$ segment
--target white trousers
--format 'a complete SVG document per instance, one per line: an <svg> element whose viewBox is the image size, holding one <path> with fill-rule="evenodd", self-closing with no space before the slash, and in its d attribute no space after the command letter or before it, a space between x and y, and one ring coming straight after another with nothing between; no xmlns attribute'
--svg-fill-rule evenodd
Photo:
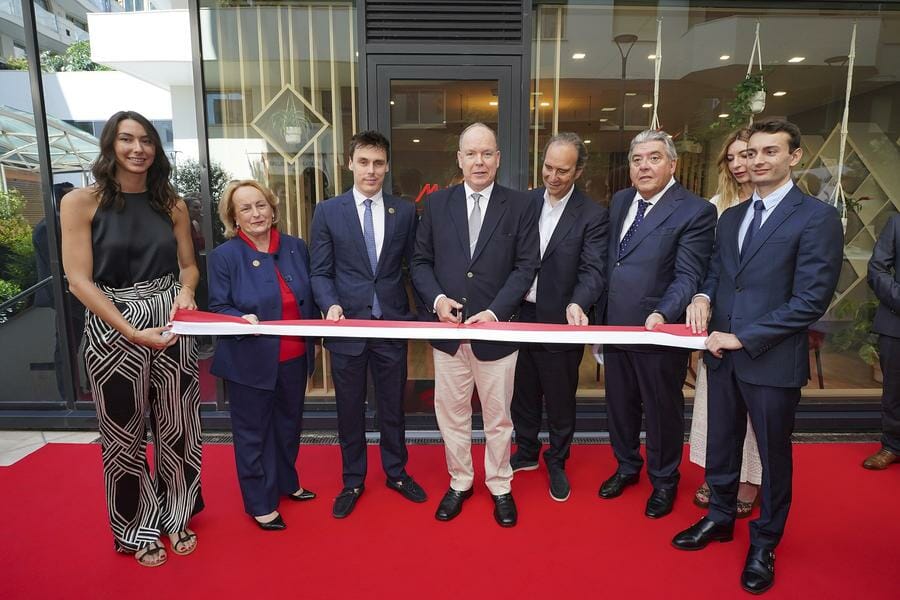
<svg viewBox="0 0 900 600"><path fill-rule="evenodd" d="M510 493L513 473L510 464L510 450L513 427L510 412L518 351L495 361L482 361L476 358L469 343L462 343L454 356L434 349L435 397L435 414L444 441L446 458L452 489L464 491L472 487L474 480L474 471L471 453L472 431L472 390L477 388L482 410L485 438L485 484L493 495Z"/></svg>

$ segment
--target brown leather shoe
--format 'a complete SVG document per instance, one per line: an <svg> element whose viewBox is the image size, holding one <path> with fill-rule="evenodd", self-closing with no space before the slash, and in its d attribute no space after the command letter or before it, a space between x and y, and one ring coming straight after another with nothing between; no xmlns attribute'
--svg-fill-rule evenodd
<svg viewBox="0 0 900 600"><path fill-rule="evenodd" d="M883 470L896 461L900 460L900 456L895 454L883 447L879 451L869 457L863 462L862 466L867 469L872 470Z"/></svg>

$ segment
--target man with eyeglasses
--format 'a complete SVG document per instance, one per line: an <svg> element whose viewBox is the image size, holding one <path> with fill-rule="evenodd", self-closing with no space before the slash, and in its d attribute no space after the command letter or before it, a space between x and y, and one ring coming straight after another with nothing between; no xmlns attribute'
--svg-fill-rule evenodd
<svg viewBox="0 0 900 600"><path fill-rule="evenodd" d="M632 140L629 152L630 175L633 186L614 194L610 206L610 233L608 251L608 286L605 321L609 325L633 326L642 325L651 330L660 324L683 322L685 311L706 272L713 246L716 217L715 206L679 185L674 178L677 156L672 138L664 131L646 130ZM636 484L644 461L639 453L642 412L646 422L647 469L653 491L646 505L645 516L658 519L671 512L677 492L684 433L684 398L682 389L686 377L690 351L653 346L627 346L607 345L604 349L607 400L611 443L618 464L616 472L603 483L599 491L600 498L610 499L621 495L626 487Z"/></svg>

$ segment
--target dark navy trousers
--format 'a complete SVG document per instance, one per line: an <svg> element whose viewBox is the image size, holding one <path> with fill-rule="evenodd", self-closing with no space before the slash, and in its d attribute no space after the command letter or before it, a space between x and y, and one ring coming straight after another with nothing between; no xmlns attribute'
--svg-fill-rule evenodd
<svg viewBox="0 0 900 600"><path fill-rule="evenodd" d="M298 455L307 375L307 362L304 356L279 364L275 390L258 389L226 380L227 391L230 406L235 455L238 478L246 512L252 516L266 515L277 509L280 497L296 492L300 486L295 463Z"/></svg>
<svg viewBox="0 0 900 600"><path fill-rule="evenodd" d="M356 356L331 351L332 366L331 370L335 391L339 438L342 454L343 484L345 488L356 488L364 485L367 469L365 413L366 409L367 371L372 373L377 414L380 432L380 446L382 466L388 478L392 480L400 480L406 476L407 450L405 440L405 419L403 407L403 397L407 374L407 340L369 339L361 354Z"/></svg>
<svg viewBox="0 0 900 600"><path fill-rule="evenodd" d="M760 492L761 508L760 517L750 523L750 541L752 545L774 550L783 534L792 498L792 453L791 436L794 428L795 412L801 396L801 389L754 385L738 380L731 357L727 352L717 369L708 369L708 421L706 467L706 481L711 491L708 517L716 523L725 524L731 523L735 519L744 440L748 413L756 435L763 471Z"/></svg>

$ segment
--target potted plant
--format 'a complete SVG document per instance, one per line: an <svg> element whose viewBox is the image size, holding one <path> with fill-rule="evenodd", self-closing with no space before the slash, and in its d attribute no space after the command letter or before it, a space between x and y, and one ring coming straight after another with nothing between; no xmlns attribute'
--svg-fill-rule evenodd
<svg viewBox="0 0 900 600"><path fill-rule="evenodd" d="M309 139L311 132L312 124L303 110L298 110L292 97L289 97L285 109L277 112L272 117L272 123L276 130L280 131L287 144L294 146L302 144L304 140Z"/></svg>
<svg viewBox="0 0 900 600"><path fill-rule="evenodd" d="M835 308L834 315L839 318L850 319L848 326L834 335L832 339L832 348L841 351L855 351L860 358L872 368L873 379L879 383L883 380L879 365L879 357L877 343L877 335L872 332L873 319L879 304L878 299L868 299L864 301L847 300Z"/></svg>
<svg viewBox="0 0 900 600"><path fill-rule="evenodd" d="M766 103L766 90L762 71L758 73L747 75L743 81L737 85L734 89L736 96L732 104L732 108L737 112L741 112L745 114L759 114L764 110Z"/></svg>

